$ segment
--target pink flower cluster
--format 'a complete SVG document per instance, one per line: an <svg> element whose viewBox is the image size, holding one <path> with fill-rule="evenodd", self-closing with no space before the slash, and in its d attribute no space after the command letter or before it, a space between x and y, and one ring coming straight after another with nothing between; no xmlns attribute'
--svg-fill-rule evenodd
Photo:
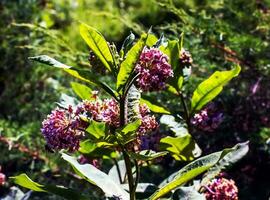
<svg viewBox="0 0 270 200"><path fill-rule="evenodd" d="M205 186L206 190L204 193L207 200L238 200L238 189L233 180L229 180L224 178L215 178L217 179L213 179L206 187Z"/></svg>
<svg viewBox="0 0 270 200"><path fill-rule="evenodd" d="M135 72L139 73L139 76L136 83L139 88L144 91L155 91L160 90L165 88L165 84L166 80L170 77L173 77L173 72L171 67L169 63L168 62L169 58L157 48L150 48L145 47L142 53L141 53L139 61L135 68Z"/></svg>
<svg viewBox="0 0 270 200"><path fill-rule="evenodd" d="M81 130L85 127L84 123L76 113L74 113L72 107L70 106L67 110L65 109L57 108L51 112L51 114L47 116L47 119L46 119L42 122L42 126L41 131L46 140L47 144L50 149L57 150L66 149L72 152L76 150L78 150L80 140L84 134L85 133Z"/></svg>
<svg viewBox="0 0 270 200"><path fill-rule="evenodd" d="M188 66L192 65L193 61L193 60L190 53L188 52L190 51L188 51L183 48L182 48L180 52L180 63L183 65L190 65Z"/></svg>
<svg viewBox="0 0 270 200"><path fill-rule="evenodd" d="M90 115L91 119L95 120L96 121L101 121L106 123L110 125L115 127L119 127L120 123L119 118L120 120L120 110L117 101L113 99L106 99L102 101L98 99L94 100L96 101L91 101L87 100L83 101L82 105L80 106L85 113L89 115Z"/></svg>
<svg viewBox="0 0 270 200"><path fill-rule="evenodd" d="M195 116L191 119L191 123L197 128L201 130L209 132L213 132L215 129L219 127L223 120L223 114L218 112L216 112L216 108L214 104L211 104L204 109L200 111L200 113L193 115Z"/></svg>
<svg viewBox="0 0 270 200"><path fill-rule="evenodd" d="M84 116L91 120L99 121L100 122L104 122L109 125L116 128L120 127L120 109L117 101L113 99L109 99L101 100L97 97L92 100L86 100L79 104L74 112L70 105L68 110L57 108L43 121L41 131L45 138L49 148L55 150L67 149L71 152L79 149L79 144L80 140L84 135L85 130L87 127L88 123L82 120L81 117ZM138 137L156 129L158 125L156 121L154 116L149 115L150 111L146 105L141 105L139 110L140 112L138 117L142 120L141 124L137 132Z"/></svg>

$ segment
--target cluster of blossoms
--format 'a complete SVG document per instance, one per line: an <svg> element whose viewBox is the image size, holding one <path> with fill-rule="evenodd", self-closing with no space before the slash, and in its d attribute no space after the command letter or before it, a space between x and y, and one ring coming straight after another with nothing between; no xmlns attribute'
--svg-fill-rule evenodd
<svg viewBox="0 0 270 200"><path fill-rule="evenodd" d="M72 152L78 149L80 140L84 135L85 122L82 121L77 113L73 111L72 107L70 105L68 109L57 108L51 112L51 114L47 116L47 120L46 118L42 123L42 126L41 131L46 140L48 147L51 149L57 150L66 149Z"/></svg>
<svg viewBox="0 0 270 200"><path fill-rule="evenodd" d="M145 47L142 53L141 53L139 61L135 68L135 72L139 73L139 76L136 83L139 88L144 91L155 91L160 90L165 88L165 82L169 77L173 77L173 71L170 64L168 62L169 59L168 56L161 52L159 49L155 48L149 48Z"/></svg>
<svg viewBox="0 0 270 200"><path fill-rule="evenodd" d="M187 66L188 64L188 66L192 65L193 61L192 57L189 51L188 51L183 48L182 48L180 52L180 62L181 64Z"/></svg>
<svg viewBox="0 0 270 200"><path fill-rule="evenodd" d="M140 150L148 150L159 151L159 144L162 137L163 136L159 133L161 132L156 131L154 132L153 132L149 134L144 135L140 137L140 142L141 140L140 146Z"/></svg>
<svg viewBox="0 0 270 200"><path fill-rule="evenodd" d="M1 173L1 165L0 168L0 186L3 186L4 185L6 181L6 177L5 174Z"/></svg>
<svg viewBox="0 0 270 200"><path fill-rule="evenodd" d="M206 187L205 186L206 190L204 193L207 200L238 200L238 189L233 180L229 180L224 178L214 178Z"/></svg>
<svg viewBox="0 0 270 200"><path fill-rule="evenodd" d="M215 105L213 104L211 104L202 110L197 114L196 113L192 119L191 118L191 123L197 128L203 131L212 132L222 123L223 119L223 114L219 112L215 111L217 110Z"/></svg>
<svg viewBox="0 0 270 200"><path fill-rule="evenodd" d="M56 108L43 122L41 131L45 138L49 148L55 150L67 149L71 152L77 150L78 150L80 141L83 136L88 123L82 120L81 116L84 116L91 120L99 121L100 122L104 122L109 125L116 128L120 127L120 109L118 104L116 100L112 99L108 99L102 100L98 99L96 95L94 95L94 100L86 100L79 104L76 109L72 109L71 105L68 109ZM137 139L149 132L154 130L158 127L158 123L156 122L155 117L150 115L150 109L145 105L140 105L138 117L141 119L141 124L137 132Z"/></svg>

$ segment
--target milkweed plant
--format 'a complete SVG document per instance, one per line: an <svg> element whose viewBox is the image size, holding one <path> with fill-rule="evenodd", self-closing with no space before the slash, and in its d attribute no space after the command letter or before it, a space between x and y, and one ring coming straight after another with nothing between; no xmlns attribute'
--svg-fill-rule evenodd
<svg viewBox="0 0 270 200"><path fill-rule="evenodd" d="M74 103L61 103L43 120L41 131L46 141L46 148L52 152L61 154L62 158L70 164L78 176L101 190L105 194L99 199L119 199L124 200L147 199L153 200L162 199L181 199L234 200L238 199L238 190L233 180L222 177L222 170L241 159L248 151L248 142L237 144L233 147L202 156L202 152L192 136L192 129L197 128L210 132L217 128L223 119L223 114L215 112L212 101L223 89L228 82L239 74L241 66L234 66L231 70L214 72L211 76L200 83L194 91L190 99L184 88L188 85L191 74L193 61L190 53L183 48L183 35L177 40L169 40L162 35L159 39L150 31L141 35L137 40L132 33L125 39L121 48L117 49L115 45L108 43L102 35L95 29L85 24L80 24L80 34L89 47L91 52L89 59L92 68L81 68L66 65L46 55L31 57L29 59L61 69L81 82L71 82L71 87L82 101ZM145 183L140 181L140 174L144 169L161 161L165 157L169 156L177 162L185 161L190 163L162 181L159 185L149 182ZM68 199L90 199L87 195L62 186L43 185L32 181L25 173L12 178L15 183L34 191L52 193ZM178 103L181 112L176 113L154 98L147 97L162 93L169 93ZM100 159L110 159L115 162L108 174L100 170Z"/></svg>

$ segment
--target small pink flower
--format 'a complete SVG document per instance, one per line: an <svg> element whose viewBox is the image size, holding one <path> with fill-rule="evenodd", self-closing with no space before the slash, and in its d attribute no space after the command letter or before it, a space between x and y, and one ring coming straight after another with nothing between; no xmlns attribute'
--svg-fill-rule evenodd
<svg viewBox="0 0 270 200"><path fill-rule="evenodd" d="M206 190L204 193L207 200L238 200L238 189L236 186L234 181L223 178L214 178L206 187L205 186Z"/></svg>
<svg viewBox="0 0 270 200"><path fill-rule="evenodd" d="M180 52L180 63L183 65L190 65L188 66L192 65L193 61L193 60L190 53L188 52L190 51L188 51L183 48L182 48Z"/></svg>
<svg viewBox="0 0 270 200"><path fill-rule="evenodd" d="M144 91L155 91L160 90L165 88L165 83L168 78L173 77L173 72L171 66L168 62L169 59L168 56L161 52L159 49L155 48L150 48L145 47L141 55L138 63L135 68L135 72L139 73L139 76L136 83L139 88Z"/></svg>

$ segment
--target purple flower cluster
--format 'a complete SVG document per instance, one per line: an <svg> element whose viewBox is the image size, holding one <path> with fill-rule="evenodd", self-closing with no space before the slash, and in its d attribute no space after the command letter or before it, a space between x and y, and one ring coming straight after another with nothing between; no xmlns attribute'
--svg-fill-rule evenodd
<svg viewBox="0 0 270 200"><path fill-rule="evenodd" d="M120 110L117 101L113 99L107 99L103 100L103 101L97 98L93 101L89 101L87 100L83 101L82 106L81 106L83 111L90 115L93 120L107 123L108 124L115 127L119 127L120 123L119 118L120 120Z"/></svg>
<svg viewBox="0 0 270 200"><path fill-rule="evenodd" d="M196 113L192 119L191 118L191 123L197 128L204 131L208 132L212 132L217 128L219 127L223 120L223 114L219 112L216 111L216 108L214 104L211 104L202 110L197 114Z"/></svg>
<svg viewBox="0 0 270 200"><path fill-rule="evenodd" d="M190 53L188 52L190 51L188 51L183 48L182 48L180 52L180 62L181 64L187 66L188 64L188 66L192 65L193 61L193 60Z"/></svg>
<svg viewBox="0 0 270 200"><path fill-rule="evenodd" d="M46 140L47 144L50 149L57 150L66 149L71 152L78 150L80 140L84 134L84 131L81 130L86 127L84 127L84 123L80 118L79 116L74 113L72 107L70 106L67 110L65 109L57 108L51 112L51 114L47 116L47 120L46 118L42 123L42 126L41 131Z"/></svg>
<svg viewBox="0 0 270 200"><path fill-rule="evenodd" d="M135 72L139 73L139 76L136 83L139 88L144 91L155 91L160 90L165 88L165 84L166 80L170 77L173 77L173 72L171 67L169 63L168 62L169 58L157 48L150 48L145 47L142 53L141 53L139 61L135 68Z"/></svg>
<svg viewBox="0 0 270 200"><path fill-rule="evenodd" d="M214 178L206 187L205 186L206 190L204 193L207 200L238 200L238 189L233 180L229 180L224 178Z"/></svg>
<svg viewBox="0 0 270 200"><path fill-rule="evenodd" d="M149 134L145 135L144 135L140 137L140 150L148 150L159 151L159 144L162 137L163 136L159 133L161 132L156 131Z"/></svg>

